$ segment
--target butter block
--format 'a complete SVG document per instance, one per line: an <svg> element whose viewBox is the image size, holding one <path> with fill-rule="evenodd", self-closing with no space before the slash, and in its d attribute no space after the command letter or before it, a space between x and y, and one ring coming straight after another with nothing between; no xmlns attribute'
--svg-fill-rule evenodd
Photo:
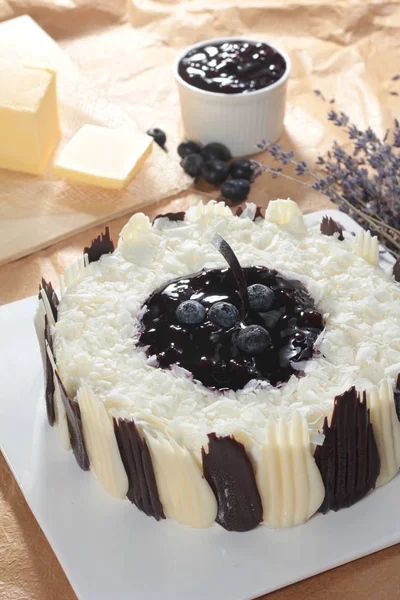
<svg viewBox="0 0 400 600"><path fill-rule="evenodd" d="M60 129L56 88L56 75L52 70L45 68L4 65L0 67L0 168L35 174L43 174L56 147L60 137Z"/></svg>
<svg viewBox="0 0 400 600"><path fill-rule="evenodd" d="M80 183L114 189L121 189L127 186L132 179L138 174L148 156L151 154L153 139L145 134L139 134L131 128L123 128L113 129L105 127L92 125L84 125L75 135L61 152L54 164L53 169L54 173L61 177Z"/></svg>

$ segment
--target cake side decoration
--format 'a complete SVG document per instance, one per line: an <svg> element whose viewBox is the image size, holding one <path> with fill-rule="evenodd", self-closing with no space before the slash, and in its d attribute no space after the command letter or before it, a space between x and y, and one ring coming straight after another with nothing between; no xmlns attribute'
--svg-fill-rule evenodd
<svg viewBox="0 0 400 600"><path fill-rule="evenodd" d="M114 419L114 429L121 457L127 474L129 485L127 495L128 499L133 503L148 516L153 516L156 520L165 519L162 505L160 501L153 466L146 439L140 435L138 428L133 420L121 419Z"/></svg>
<svg viewBox="0 0 400 600"><path fill-rule="evenodd" d="M394 400L395 404L396 412L399 422L400 422L400 372L397 378L394 393Z"/></svg>
<svg viewBox="0 0 400 600"><path fill-rule="evenodd" d="M55 385L52 365L47 351L46 353L45 366L45 389L46 409L48 421L51 426L53 426L55 422L54 393L55 391ZM45 315L44 337L45 341L45 346L48 344L50 350L53 351L51 336L47 315Z"/></svg>
<svg viewBox="0 0 400 600"><path fill-rule="evenodd" d="M344 241L343 231L343 227L336 222L332 217L323 216L320 226L320 230L322 234L328 236L332 236L337 233L339 241Z"/></svg>
<svg viewBox="0 0 400 600"><path fill-rule="evenodd" d="M52 286L51 282L46 282L45 278L41 278L41 283L39 287L39 299L42 299L45 307L46 313L49 319L50 324L54 325L57 320L58 312L59 300Z"/></svg>
<svg viewBox="0 0 400 600"><path fill-rule="evenodd" d="M396 261L395 265L393 267L393 274L395 281L399 282L400 284L400 256Z"/></svg>
<svg viewBox="0 0 400 600"><path fill-rule="evenodd" d="M88 259L89 263L95 262L99 260L102 255L111 253L115 250L114 244L110 236L109 227L105 227L105 232L100 234L96 238L92 240L90 247L85 247L83 252L88 255Z"/></svg>
<svg viewBox="0 0 400 600"><path fill-rule="evenodd" d="M361 229L356 233L355 246L355 254L368 262L373 266L377 266L379 262L379 254L378 239L376 236L372 236L370 232Z"/></svg>
<svg viewBox="0 0 400 600"><path fill-rule="evenodd" d="M322 446L317 446L315 453L316 464L320 470L325 487L325 498L319 510L323 513L333 510L335 511L350 506L359 500L375 487L380 470L380 459L372 425L370 421L370 412L367 406L365 397L361 400L354 387L336 397L330 426L326 417L324 424L323 431L325 438Z"/></svg>
<svg viewBox="0 0 400 600"><path fill-rule="evenodd" d="M231 436L219 437L212 432L208 437L208 449L202 448L202 455L204 475L215 494L218 502L218 512L216 520L221 526L230 531L247 531L255 528L262 520L263 516L262 505L255 478L254 471L244 445Z"/></svg>
<svg viewBox="0 0 400 600"><path fill-rule="evenodd" d="M86 449L82 428L82 423L79 405L69 397L57 371L56 372L56 383L59 387L60 395L66 411L71 445L76 460L81 469L86 471L90 469L90 464Z"/></svg>
<svg viewBox="0 0 400 600"><path fill-rule="evenodd" d="M176 222L184 221L186 213L185 211L181 211L177 212L170 212L163 214L158 214L153 220L153 227L154 225L158 219L168 219L169 221Z"/></svg>
<svg viewBox="0 0 400 600"><path fill-rule="evenodd" d="M85 270L89 264L88 254L84 253L81 257L80 255L76 260L66 267L63 274L60 275L60 287L61 297L64 295L68 287L75 285L84 278Z"/></svg>

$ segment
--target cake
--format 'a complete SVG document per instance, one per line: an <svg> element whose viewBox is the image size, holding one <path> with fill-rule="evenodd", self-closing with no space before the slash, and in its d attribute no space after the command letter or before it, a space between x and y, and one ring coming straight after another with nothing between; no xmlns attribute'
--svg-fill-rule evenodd
<svg viewBox="0 0 400 600"><path fill-rule="evenodd" d="M186 212L162 214L151 223L143 213L135 214L122 229L116 249L106 229L60 277L60 301L51 284L42 280L35 322L44 363L47 413L50 425L56 425L64 448L71 448L81 469L91 469L105 490L116 498L127 499L155 519L171 518L191 527L207 528L215 522L230 531L248 531L262 523L276 529L302 524L316 513L348 507L395 476L400 466L400 290L398 265L391 270L380 268L378 240L362 229L355 237L327 216L318 227L308 228L297 205L288 199L270 202L265 212L251 204L233 214L223 203L197 204Z"/></svg>

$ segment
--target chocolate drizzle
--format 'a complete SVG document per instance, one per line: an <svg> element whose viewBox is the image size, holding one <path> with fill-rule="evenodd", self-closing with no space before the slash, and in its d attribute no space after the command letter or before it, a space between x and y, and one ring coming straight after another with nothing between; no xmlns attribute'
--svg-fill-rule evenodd
<svg viewBox="0 0 400 600"><path fill-rule="evenodd" d="M365 496L370 490L374 488L380 471L380 460L369 412L367 408L365 394L361 400L354 386L342 394L335 397L333 414L330 427L326 418L323 429L325 439L322 446L317 446L314 457L321 474L325 488L325 497L319 511L325 514L331 509L335 511L350 506Z"/></svg>
<svg viewBox="0 0 400 600"><path fill-rule="evenodd" d="M90 462L87 453L83 436L81 415L79 405L69 397L57 371L56 372L56 378L59 386L61 398L63 402L66 412L71 445L71 446L77 462L81 469L87 471L90 467Z"/></svg>
<svg viewBox="0 0 400 600"><path fill-rule="evenodd" d="M128 477L129 485L127 496L129 500L148 516L152 516L158 521L165 518L162 505L160 501L151 457L145 438L142 439L134 421L129 421L125 419L114 419L114 429L122 460Z"/></svg>
<svg viewBox="0 0 400 600"><path fill-rule="evenodd" d="M45 367L45 376L46 384L45 395L47 416L49 424L53 426L55 422L55 418L54 395L55 388L53 370L48 354L46 349ZM50 329L49 327L47 315L45 315L45 326L44 330L45 348L46 348L46 342L47 342L51 351L53 352L53 347Z"/></svg>
<svg viewBox="0 0 400 600"><path fill-rule="evenodd" d="M209 449L207 454L202 447L203 472L218 501L218 511L216 521L228 531L247 531L255 528L262 520L263 516L262 505L255 479L253 468L244 446L231 436L217 437L215 433L208 434L209 442Z"/></svg>
<svg viewBox="0 0 400 600"><path fill-rule="evenodd" d="M159 214L154 218L153 223L158 219L163 218L167 218L171 221L175 222L184 221L186 215L185 211L182 211L178 212L170 212L163 214Z"/></svg>
<svg viewBox="0 0 400 600"><path fill-rule="evenodd" d="M399 257L393 267L393 274L395 281L400 283L400 257Z"/></svg>
<svg viewBox="0 0 400 600"><path fill-rule="evenodd" d="M320 230L322 234L328 236L332 236L336 233L339 233L339 240L342 241L344 240L343 231L343 227L330 217L324 216L321 221Z"/></svg>
<svg viewBox="0 0 400 600"><path fill-rule="evenodd" d="M85 247L83 253L88 255L89 263L95 262L99 260L102 255L111 253L115 250L114 244L110 237L109 227L107 226L105 229L105 233L101 233L96 238L92 240L90 247Z"/></svg>
<svg viewBox="0 0 400 600"><path fill-rule="evenodd" d="M395 390L394 388L394 399L396 411L399 422L400 422L400 373L397 378Z"/></svg>
<svg viewBox="0 0 400 600"><path fill-rule="evenodd" d="M55 322L57 322L59 300L52 286L51 282L47 282L42 276L41 283L39 286L39 299L41 298L40 294L41 290L43 290L48 300L53 316Z"/></svg>

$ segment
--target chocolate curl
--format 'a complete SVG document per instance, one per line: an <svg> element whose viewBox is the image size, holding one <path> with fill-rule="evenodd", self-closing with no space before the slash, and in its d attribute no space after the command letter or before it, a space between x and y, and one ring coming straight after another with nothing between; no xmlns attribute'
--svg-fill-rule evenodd
<svg viewBox="0 0 400 600"><path fill-rule="evenodd" d="M248 314L250 307L247 285L243 270L233 250L223 237L216 233L212 239L212 244L222 255L228 264L235 279L237 284L239 293L241 300L241 307L242 319Z"/></svg>
<svg viewBox="0 0 400 600"><path fill-rule="evenodd" d="M175 222L184 221L186 213L185 211L181 211L179 212L170 212L163 214L159 214L155 217L153 221L153 226L157 219L163 218L167 218L171 221Z"/></svg>
<svg viewBox="0 0 400 600"><path fill-rule="evenodd" d="M165 518L162 505L160 501L151 457L146 440L142 439L134 421L129 421L125 419L114 419L114 430L123 463L128 477L129 485L127 496L129 500L148 516L152 516L158 521Z"/></svg>
<svg viewBox="0 0 400 600"><path fill-rule="evenodd" d="M352 505L363 497L374 488L380 471L380 459L369 412L367 408L365 394L361 400L354 386L342 394L335 397L333 414L330 427L326 418L322 429L325 436L323 446L317 446L314 457L321 474L325 488L325 497L319 511L325 514L331 509L335 511Z"/></svg>
<svg viewBox="0 0 400 600"><path fill-rule="evenodd" d="M39 286L39 293L38 297L41 298L41 292L43 291L46 296L55 322L57 322L58 312L59 300L52 286L51 282L47 282L42 276L41 282Z"/></svg>
<svg viewBox="0 0 400 600"><path fill-rule="evenodd" d="M55 422L55 414L54 397L55 387L53 369L48 353L50 351L53 355L53 347L49 324L47 315L45 315L45 321L44 336L46 353L45 362L45 379L46 383L45 390L45 395L47 416L50 426L53 426Z"/></svg>
<svg viewBox="0 0 400 600"><path fill-rule="evenodd" d="M88 255L89 264L98 261L102 255L111 253L115 250L114 244L110 237L109 227L107 226L105 229L105 233L101 233L96 238L92 240L90 247L85 247L83 253Z"/></svg>
<svg viewBox="0 0 400 600"><path fill-rule="evenodd" d="M243 212L243 207L241 206L239 206L236 211L235 216L240 217L240 216Z"/></svg>
<svg viewBox="0 0 400 600"><path fill-rule="evenodd" d="M208 453L202 448L203 471L206 479L216 496L218 504L218 510L216 522L229 531L247 531L253 529L262 521L263 513L261 501L255 479L253 468L244 446L231 436L217 437L215 433L208 434L209 444Z"/></svg>
<svg viewBox="0 0 400 600"><path fill-rule="evenodd" d="M394 400L395 404L396 412L399 422L400 422L400 373L397 378L396 386L394 390Z"/></svg>
<svg viewBox="0 0 400 600"><path fill-rule="evenodd" d="M257 204L254 217L254 221L258 218L265 219L265 209L262 207L258 205Z"/></svg>
<svg viewBox="0 0 400 600"><path fill-rule="evenodd" d="M71 445L74 454L77 462L81 469L86 471L90 469L90 464L83 436L81 415L79 405L69 397L57 371L55 371L56 379L59 386L61 398L66 410L67 419Z"/></svg>
<svg viewBox="0 0 400 600"><path fill-rule="evenodd" d="M339 240L342 241L344 240L343 231L343 227L330 217L324 216L321 221L320 230L322 234L328 236L332 236L336 233L339 233Z"/></svg>
<svg viewBox="0 0 400 600"><path fill-rule="evenodd" d="M395 281L400 283L400 257L399 257L393 267L393 274Z"/></svg>

